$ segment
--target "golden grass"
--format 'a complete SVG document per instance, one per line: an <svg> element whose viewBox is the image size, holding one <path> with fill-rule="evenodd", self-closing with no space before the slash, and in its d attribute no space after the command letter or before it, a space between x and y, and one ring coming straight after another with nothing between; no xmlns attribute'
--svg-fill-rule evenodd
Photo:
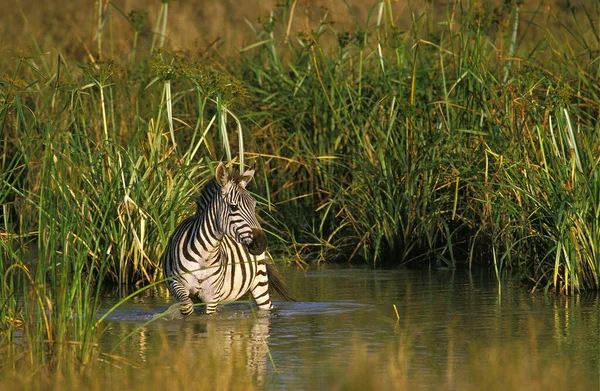
<svg viewBox="0 0 600 391"><path fill-rule="evenodd" d="M131 357L126 358L103 353L87 367L72 365L58 371L46 366L32 365L26 360L19 360L12 370L0 367L0 390L87 390L91 391L114 390L171 390L191 388L203 390L253 390L257 388L257 380L248 364L246 352L248 340L242 340L230 346L233 350L225 349L219 339L207 339L202 349L198 349L198 344L188 343L176 344L177 348L170 347L172 342L165 339L161 346L160 353L149 358L147 362L134 361ZM135 356L136 352L130 351L129 356Z"/></svg>
<svg viewBox="0 0 600 391"><path fill-rule="evenodd" d="M81 62L96 54L96 35L98 30L97 7L94 1L77 2L69 1L56 3L39 0L11 0L0 3L0 53L18 56L35 52L34 41L38 44L43 53L59 52L68 57L78 58ZM200 2L176 1L169 2L166 48L197 53L216 50L221 55L235 55L239 49L255 41L255 37L248 23L255 26L268 20L270 13L279 1L275 0L250 0L243 3L234 0L222 1L205 1ZM434 34L447 17L447 13L461 6L472 9L492 22L489 32L491 36L510 22L509 9L502 6L503 1L496 0L492 2L470 1L464 4L457 2L429 2L422 0L392 1L391 5L398 30L404 33L410 31L414 19L425 25L428 32ZM280 23L281 28L291 32L316 30L326 12L328 21L332 21L339 31L354 27L356 22L363 27L376 1L349 0L350 11L342 0L289 0L289 4L296 3L290 23ZM103 33L105 42L103 48L105 56L119 58L131 49L133 30L123 15L103 0L103 15L109 14ZM567 31L575 31L576 27L571 18L562 18L572 12L565 1L551 0L540 6L539 2L526 2L519 7L523 18L555 31L560 27L558 22L564 22ZM146 25L140 32L138 51L147 51L152 42L160 1L126 0L112 2L126 14L133 10L147 11ZM574 12L582 19L584 6L592 13L597 5L594 0L582 0L571 6ZM540 34L538 29L530 29L530 35ZM540 37L528 36L534 41Z"/></svg>

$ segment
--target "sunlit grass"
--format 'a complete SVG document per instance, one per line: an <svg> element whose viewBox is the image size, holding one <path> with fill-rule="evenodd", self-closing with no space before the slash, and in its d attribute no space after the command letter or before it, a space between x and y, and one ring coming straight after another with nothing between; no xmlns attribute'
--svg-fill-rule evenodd
<svg viewBox="0 0 600 391"><path fill-rule="evenodd" d="M341 30L324 18L315 28L298 34L295 40L283 39L284 30L267 23L256 32L258 43L245 49L244 79L255 102L247 116L263 126L257 134L273 168L268 180L289 236L301 259L362 259L375 264L433 264L454 267L461 263L488 262L495 266L500 281L507 270L515 269L538 288L572 293L582 289L597 289L599 260L591 243L597 243L598 125L599 90L595 81L600 71L595 61L600 46L594 17L589 12L577 23L584 23L586 32L578 41L560 40L559 36L570 33L563 28L551 30L533 26L515 6L502 8L504 22L491 34L492 15L450 7L447 21L434 34L418 19L409 31L398 32L392 8L384 2L374 4L365 26L357 24L353 29ZM521 29L529 33L535 27L543 38L534 43L520 40ZM284 6L276 18L285 25L292 16Z"/></svg>

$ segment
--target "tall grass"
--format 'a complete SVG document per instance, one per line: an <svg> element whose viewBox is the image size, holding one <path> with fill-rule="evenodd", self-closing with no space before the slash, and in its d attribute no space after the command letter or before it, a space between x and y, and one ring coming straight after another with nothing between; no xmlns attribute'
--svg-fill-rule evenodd
<svg viewBox="0 0 600 391"><path fill-rule="evenodd" d="M493 263L500 280L507 270L516 270L536 286L570 293L583 289L597 289L599 260L594 250L597 238L598 139L596 135L599 106L596 65L600 44L596 21L588 11L584 20L576 19L584 31L574 40L559 39L569 31L543 29L532 21L538 15L519 12L518 5L507 4L497 9L463 9L460 4L447 7L446 23L435 29L425 22L428 14L416 15L409 31L399 31L391 3L381 2L374 5L365 24L341 31L324 16L319 25L290 38L285 28L293 14L284 6L257 31L257 43L244 49L245 59L241 72L256 103L249 116L262 125L261 144L270 151L278 173L270 178L274 201L281 205L282 221L294 221L288 233L301 257L353 259L357 256L375 264L435 264L453 267L478 261ZM530 44L522 41L534 28L542 39Z"/></svg>
<svg viewBox="0 0 600 391"><path fill-rule="evenodd" d="M4 364L18 368L21 359L53 368L82 369L98 355L96 342L103 325L96 320L101 286L108 283L137 287L161 279L159 259L169 235L177 224L193 210L193 198L211 174L212 161L238 156L241 165L244 161L243 129L235 113L235 102L244 91L232 77L170 52L155 51L121 63L98 54L88 62L76 65L59 55L53 59L38 55L20 58L13 75L2 80L2 103L1 110L3 153L0 177L2 213L0 274L3 340L1 346ZM98 29L98 51L103 50L100 41L111 21L102 18L103 27ZM227 137L237 131L238 151L233 153ZM226 126L231 118L238 126L233 131Z"/></svg>

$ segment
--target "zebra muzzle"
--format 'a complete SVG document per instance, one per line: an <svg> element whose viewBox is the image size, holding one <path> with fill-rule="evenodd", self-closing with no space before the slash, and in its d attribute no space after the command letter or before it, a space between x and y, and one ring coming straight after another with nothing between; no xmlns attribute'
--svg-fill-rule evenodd
<svg viewBox="0 0 600 391"><path fill-rule="evenodd" d="M261 229L252 228L252 242L249 244L247 246L249 253L253 255L260 255L266 250L268 242L266 236Z"/></svg>

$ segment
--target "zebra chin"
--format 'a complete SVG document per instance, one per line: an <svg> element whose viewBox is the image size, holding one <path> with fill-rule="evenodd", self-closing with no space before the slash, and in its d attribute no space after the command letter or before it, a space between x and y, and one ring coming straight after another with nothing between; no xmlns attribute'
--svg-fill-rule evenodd
<svg viewBox="0 0 600 391"><path fill-rule="evenodd" d="M261 229L252 228L252 238L248 242L250 243L244 243L246 246L250 254L255 255L259 255L265 252L268 242L266 236Z"/></svg>

